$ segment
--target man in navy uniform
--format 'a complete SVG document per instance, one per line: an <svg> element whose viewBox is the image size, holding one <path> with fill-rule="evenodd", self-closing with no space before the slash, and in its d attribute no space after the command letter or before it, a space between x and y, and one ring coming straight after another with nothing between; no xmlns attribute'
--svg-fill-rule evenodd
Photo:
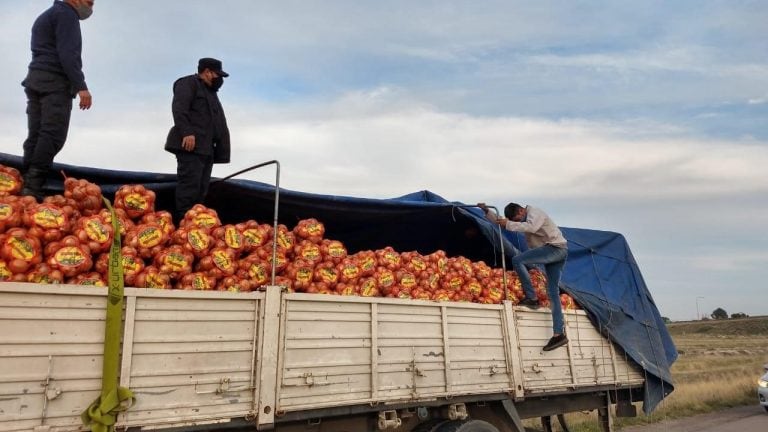
<svg viewBox="0 0 768 432"><path fill-rule="evenodd" d="M22 169L24 177L23 195L33 195L40 201L43 196L43 187L49 170L56 155L62 149L67 137L74 96L79 97L79 107L83 110L91 109L92 97L87 87L82 69L80 20L86 20L93 12L94 0L58 0L37 18L32 26L31 43L32 59L29 65L27 76L22 83L27 97L28 136L23 145L23 156Z"/></svg>
<svg viewBox="0 0 768 432"><path fill-rule="evenodd" d="M193 205L204 202L208 190L213 163L230 163L230 137L225 115L217 94L228 74L222 70L222 62L213 58L201 58L198 64L198 73L186 76L176 80L173 87L174 95L172 105L174 125L169 132L164 149L176 155L177 162L177 181L174 218L177 224Z"/></svg>

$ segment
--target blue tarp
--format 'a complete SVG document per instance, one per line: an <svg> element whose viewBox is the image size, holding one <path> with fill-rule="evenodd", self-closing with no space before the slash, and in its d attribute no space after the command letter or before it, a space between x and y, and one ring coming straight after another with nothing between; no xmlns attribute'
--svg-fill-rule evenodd
<svg viewBox="0 0 768 432"><path fill-rule="evenodd" d="M312 194L280 189L279 222L291 227L301 219L313 217L323 222L326 228L326 237L343 241L350 252L391 246L399 251L416 250L425 255L441 248L450 256L460 255L500 267L502 257L497 228L486 221L479 209L463 207L461 203L450 202L429 191L422 191L391 199L372 199ZM646 378L644 411L649 414L673 389L670 367L677 357L677 352L624 237L618 233L574 228L562 228L568 243L569 254L560 287L575 298L601 332L619 345L625 353L644 369ZM247 180L228 180L212 184L206 205L216 210L224 223L232 223L252 219L265 223L272 223L274 206L274 186ZM98 184L109 199L122 184L143 184L157 193L157 209L172 210L175 175L106 170L59 164L55 164L48 182L48 194L61 192L63 183L59 170L78 179L83 178ZM526 249L520 234L504 232L504 251L508 259L519 249ZM0 153L0 164L19 168L20 157Z"/></svg>

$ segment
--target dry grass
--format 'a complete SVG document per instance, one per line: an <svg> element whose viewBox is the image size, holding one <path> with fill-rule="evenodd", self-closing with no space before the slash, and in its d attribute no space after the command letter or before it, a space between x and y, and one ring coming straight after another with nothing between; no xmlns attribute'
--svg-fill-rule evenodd
<svg viewBox="0 0 768 432"><path fill-rule="evenodd" d="M675 384L675 391L662 402L650 416L644 416L638 404L639 418L615 419L616 430L620 430L622 426L656 422L668 418L678 418L732 407L757 403L756 388L758 378L763 372L763 365L768 363L768 316L743 320L729 320L725 322L701 322L701 326L691 323L674 324L669 327L680 356L671 368ZM574 413L566 416L573 432L599 432L595 413ZM527 426L535 427L536 422L529 422ZM557 425L553 430L560 430Z"/></svg>

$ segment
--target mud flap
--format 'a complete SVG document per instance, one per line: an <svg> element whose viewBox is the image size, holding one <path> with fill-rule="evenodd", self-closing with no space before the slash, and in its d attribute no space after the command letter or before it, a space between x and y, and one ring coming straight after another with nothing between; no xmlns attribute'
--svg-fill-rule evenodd
<svg viewBox="0 0 768 432"><path fill-rule="evenodd" d="M616 417L637 417L637 407L628 401L619 400L616 405Z"/></svg>

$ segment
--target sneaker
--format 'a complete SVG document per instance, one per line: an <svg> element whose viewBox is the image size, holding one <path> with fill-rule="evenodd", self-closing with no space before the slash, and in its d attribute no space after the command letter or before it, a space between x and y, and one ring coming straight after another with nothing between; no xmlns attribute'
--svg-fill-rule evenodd
<svg viewBox="0 0 768 432"><path fill-rule="evenodd" d="M539 306L539 301L536 299L525 298L518 303L518 306L525 306L533 309L537 309Z"/></svg>
<svg viewBox="0 0 768 432"><path fill-rule="evenodd" d="M568 338L564 333L559 335L553 336L543 348L543 351L550 351L560 347L568 343Z"/></svg>

